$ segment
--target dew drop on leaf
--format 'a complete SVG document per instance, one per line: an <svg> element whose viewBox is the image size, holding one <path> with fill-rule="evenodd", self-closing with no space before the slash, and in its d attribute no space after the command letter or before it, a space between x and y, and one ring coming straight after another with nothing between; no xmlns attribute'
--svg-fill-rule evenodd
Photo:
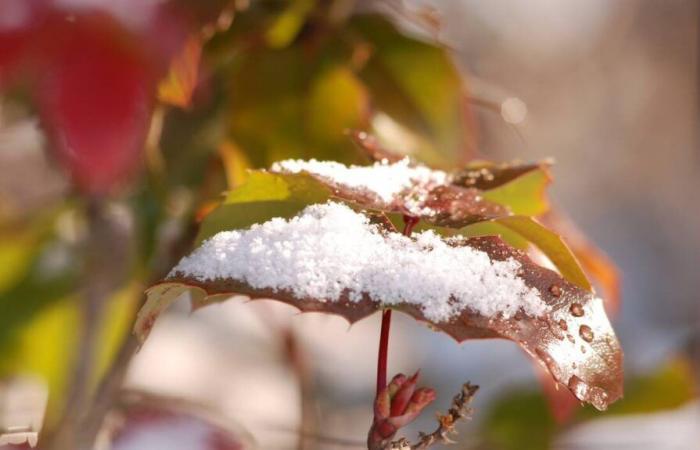
<svg viewBox="0 0 700 450"><path fill-rule="evenodd" d="M552 295L556 297L560 297L561 295L561 288L557 285L555 284L550 286L549 290Z"/></svg>
<svg viewBox="0 0 700 450"><path fill-rule="evenodd" d="M570 308L570 311L572 315L576 317L580 317L584 315L584 311L582 305L579 303L573 303Z"/></svg>
<svg viewBox="0 0 700 450"><path fill-rule="evenodd" d="M590 343L594 338L594 334L592 330L589 326L585 325L581 325L579 329L579 333L582 339L585 341Z"/></svg>

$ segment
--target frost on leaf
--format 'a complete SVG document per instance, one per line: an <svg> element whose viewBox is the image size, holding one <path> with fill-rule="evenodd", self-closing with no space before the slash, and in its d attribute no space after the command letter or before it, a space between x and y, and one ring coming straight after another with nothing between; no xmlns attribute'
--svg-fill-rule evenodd
<svg viewBox="0 0 700 450"><path fill-rule="evenodd" d="M580 399L602 409L621 396L621 350L603 309L601 300L550 270L537 266L524 253L509 246L498 237L442 238L430 230L405 237L343 204L330 202L308 206L291 219L275 218L248 228L218 233L181 261L164 280L148 289L148 299L137 320L135 331L141 340L145 339L158 315L176 298L188 292L195 308L211 304L215 295L223 299L236 295L259 299L272 299L292 305L304 312L323 312L341 315L352 323L384 308L396 309L449 334L459 342L472 338L503 338L513 340L545 366L555 379L566 386Z"/></svg>

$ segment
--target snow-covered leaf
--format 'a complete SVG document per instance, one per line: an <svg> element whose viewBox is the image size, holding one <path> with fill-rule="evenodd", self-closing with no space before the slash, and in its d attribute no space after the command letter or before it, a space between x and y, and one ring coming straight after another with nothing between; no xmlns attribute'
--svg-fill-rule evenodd
<svg viewBox="0 0 700 450"><path fill-rule="evenodd" d="M407 158L396 162L380 161L370 166L347 166L336 162L324 161L285 160L274 164L270 170L275 173L288 174L307 174L332 190L334 197L356 204L361 207L402 214L418 218L438 226L459 228L472 223L493 218L509 215L507 207L484 199L480 190L451 184L450 175L446 172L415 164Z"/></svg>
<svg viewBox="0 0 700 450"><path fill-rule="evenodd" d="M599 299L550 270L537 266L522 251L512 248L496 236L469 238L442 238L430 230L405 237L343 204L330 202L307 207L291 219L275 218L264 223L216 234L178 264L165 279L148 290L148 299L137 320L134 330L142 341L146 338L159 314L184 293L189 293L194 308L236 295L257 299L272 299L293 305L303 312L321 312L341 315L352 323L384 308L393 308L448 334L460 342L472 338L503 338L515 341L527 352L543 364L557 381L565 385L581 400L602 409L622 395L622 352Z"/></svg>

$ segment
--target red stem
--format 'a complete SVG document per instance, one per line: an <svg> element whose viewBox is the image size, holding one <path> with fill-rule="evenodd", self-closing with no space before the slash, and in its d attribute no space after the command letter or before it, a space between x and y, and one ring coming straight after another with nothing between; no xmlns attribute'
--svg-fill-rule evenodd
<svg viewBox="0 0 700 450"><path fill-rule="evenodd" d="M388 350L389 335L392 310L390 309L383 310L378 356L377 375L377 396L387 385L387 372Z"/></svg>
<svg viewBox="0 0 700 450"><path fill-rule="evenodd" d="M377 396L387 385L388 346L389 340L390 328L392 311L391 309L386 309L383 311L378 354L377 373ZM410 235L413 229L419 220L418 218L404 215L404 227L403 234L406 236Z"/></svg>

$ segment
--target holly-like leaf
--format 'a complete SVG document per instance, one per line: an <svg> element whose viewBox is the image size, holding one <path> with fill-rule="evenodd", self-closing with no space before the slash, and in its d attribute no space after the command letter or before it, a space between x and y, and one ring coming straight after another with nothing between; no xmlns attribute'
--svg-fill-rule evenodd
<svg viewBox="0 0 700 450"><path fill-rule="evenodd" d="M552 271L536 265L521 251L513 248L497 237L441 238L431 231L415 234L410 238L370 222L367 217L340 204L329 203L310 207L290 220L276 218L251 228L218 234L175 267L168 277L148 290L148 298L135 323L135 332L142 341L146 338L159 314L181 295L188 293L195 309L232 296L277 300L299 308L303 312L320 312L338 314L352 323L386 307L399 310L448 334L460 342L475 338L502 338L515 341L546 368L558 382L568 387L577 398L603 410L622 395L622 352L599 299Z"/></svg>
<svg viewBox="0 0 700 450"><path fill-rule="evenodd" d="M546 190L552 179L549 169L551 164L548 160L535 164L502 164L498 165L484 162L477 164L472 164L465 169L453 173L452 182L458 185L483 190L485 199L508 206L514 214L537 216L548 211L550 207L546 194Z"/></svg>
<svg viewBox="0 0 700 450"><path fill-rule="evenodd" d="M273 217L289 218L295 215L308 205L328 200L331 195L331 191L308 175L302 174L275 174L263 171L250 171L247 181L237 189L228 193L222 203L214 211L207 215L202 223L197 238L197 242L201 242L206 239L221 231L248 227L255 223L263 222Z"/></svg>
<svg viewBox="0 0 700 450"><path fill-rule="evenodd" d="M621 300L620 275L619 271L615 264L606 253L587 238L565 214L557 210L550 210L542 219L544 224L550 228L564 239L577 259L579 260L584 271L592 281L602 292L606 303L606 311L614 316L619 309Z"/></svg>
<svg viewBox="0 0 700 450"><path fill-rule="evenodd" d="M379 210L386 213L397 213L421 219L437 226L460 228L471 223L507 215L509 211L505 206L485 200L478 189L461 187L450 183L449 174L420 165L416 165L406 158L394 163L378 162L371 166L347 166L333 162L328 162L292 160L282 161L273 165L271 171L275 173L288 174L306 174L329 188L336 198L353 203L361 207Z"/></svg>
<svg viewBox="0 0 700 450"><path fill-rule="evenodd" d="M515 232L533 244L543 252L565 278L569 281L586 290L590 291L592 287L577 260L569 248L560 236L546 228L530 217L522 216L511 216L496 219L495 222L504 226Z"/></svg>

